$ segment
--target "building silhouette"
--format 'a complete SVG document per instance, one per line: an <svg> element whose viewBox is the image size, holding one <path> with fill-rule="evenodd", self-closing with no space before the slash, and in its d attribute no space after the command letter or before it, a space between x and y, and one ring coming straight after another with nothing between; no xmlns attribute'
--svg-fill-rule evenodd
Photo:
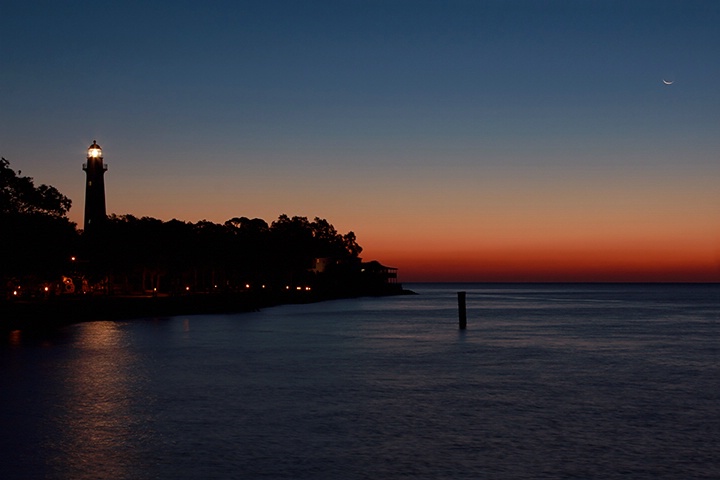
<svg viewBox="0 0 720 480"><path fill-rule="evenodd" d="M88 149L87 156L87 163L83 164L83 169L86 173L85 213L84 216L84 231L89 232L96 228L106 220L106 209L104 179L104 174L107 170L107 166L103 164L103 155L101 147L94 140L93 143Z"/></svg>

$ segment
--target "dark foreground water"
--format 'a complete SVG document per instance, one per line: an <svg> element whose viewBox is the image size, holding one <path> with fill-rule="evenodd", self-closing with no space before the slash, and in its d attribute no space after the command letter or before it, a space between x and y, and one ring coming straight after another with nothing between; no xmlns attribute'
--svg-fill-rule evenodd
<svg viewBox="0 0 720 480"><path fill-rule="evenodd" d="M410 285L420 296L363 299L271 308L258 313L90 323L67 327L51 337L31 338L15 332L0 345L0 479L201 479L210 478L287 479L668 478L720 478L720 285L691 286L673 285L426 285ZM468 331L457 331L457 290L468 291Z"/></svg>

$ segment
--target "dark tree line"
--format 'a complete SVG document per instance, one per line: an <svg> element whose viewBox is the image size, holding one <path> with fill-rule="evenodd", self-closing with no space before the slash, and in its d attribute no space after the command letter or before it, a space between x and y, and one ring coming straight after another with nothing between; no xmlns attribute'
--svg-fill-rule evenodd
<svg viewBox="0 0 720 480"><path fill-rule="evenodd" d="M165 222L149 217L138 218L131 215L111 215L103 227L91 237L84 237L84 251L88 253L88 269L95 278L111 274L114 286L127 290L139 290L178 293L190 288L194 291L217 291L249 288L291 286L317 284L320 274L331 275L358 264L361 250L353 232L341 236L325 219L316 218L311 222L305 217L282 215L269 226L263 219L234 218L221 225L206 221L194 223L173 220ZM317 271L317 259L331 259L331 267L322 272Z"/></svg>
<svg viewBox="0 0 720 480"><path fill-rule="evenodd" d="M75 247L78 238L75 224L67 219L66 214L71 206L71 201L53 187L45 185L35 186L32 178L22 176L11 169L7 160L3 157L0 161L0 278L5 286L12 287L13 279L23 279L27 283L36 283L46 278L55 278L68 268L71 252Z"/></svg>
<svg viewBox="0 0 720 480"><path fill-rule="evenodd" d="M80 232L66 216L72 202L53 187L45 185L35 186L32 178L22 176L11 169L8 161L3 158L0 167L0 277L9 290L22 283L35 289L64 277L73 275L79 290L78 276L83 278L87 289L102 290L106 293L143 291L175 293L186 291L216 291L266 287L281 288L309 285L323 288L340 282L350 286L360 270L360 247L353 232L342 235L326 219L282 215L270 224L259 218L235 217L220 225L205 220L193 223L176 220L164 221L147 217L140 218L130 215L112 215L92 232Z"/></svg>

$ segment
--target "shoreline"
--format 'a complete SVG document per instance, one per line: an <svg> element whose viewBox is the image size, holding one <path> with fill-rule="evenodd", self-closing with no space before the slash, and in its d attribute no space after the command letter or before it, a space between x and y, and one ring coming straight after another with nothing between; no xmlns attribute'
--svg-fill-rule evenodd
<svg viewBox="0 0 720 480"><path fill-rule="evenodd" d="M267 292L204 293L169 296L130 295L126 296L86 296L58 297L43 299L19 300L0 302L0 331L4 334L17 330L24 331L36 331L51 330L69 325L93 321L116 321L142 318L165 317L184 315L244 313L281 305L314 303L331 300L378 296L412 295L416 293L409 290L403 289L401 285L394 285L389 288L341 292L271 291Z"/></svg>

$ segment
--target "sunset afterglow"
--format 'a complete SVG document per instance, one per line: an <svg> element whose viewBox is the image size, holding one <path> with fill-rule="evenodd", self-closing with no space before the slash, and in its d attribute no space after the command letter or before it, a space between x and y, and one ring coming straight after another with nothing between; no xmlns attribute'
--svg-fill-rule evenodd
<svg viewBox="0 0 720 480"><path fill-rule="evenodd" d="M399 268L399 281L643 281L720 282L720 142L718 73L720 7L711 2L431 2L273 2L221 2L213 9L169 2L92 8L104 26L87 37L88 9L48 4L41 15L20 2L4 10L0 23L4 30L2 92L0 154L38 182L53 185L74 201L69 217L82 226L84 177L81 167L89 141L96 139L104 150L87 154L104 156L107 214L222 223L234 217L262 218L270 223L282 215L327 218L340 232L355 231L364 258ZM32 32L24 28L30 18L35 26Z"/></svg>

